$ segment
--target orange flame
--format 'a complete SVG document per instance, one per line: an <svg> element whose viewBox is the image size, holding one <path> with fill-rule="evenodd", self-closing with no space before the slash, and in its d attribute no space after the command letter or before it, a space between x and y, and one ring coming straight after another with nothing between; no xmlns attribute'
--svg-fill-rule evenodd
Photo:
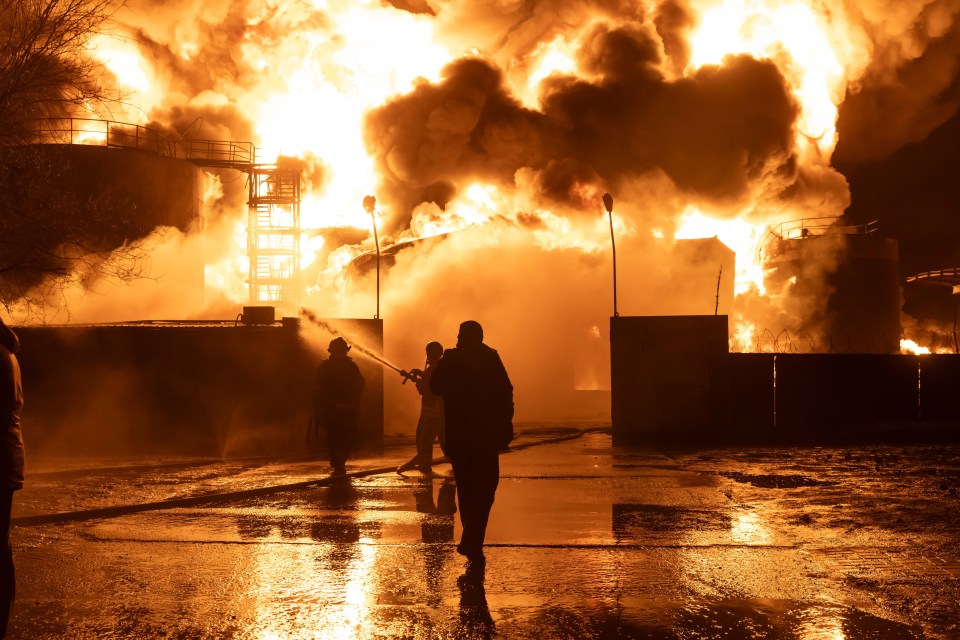
<svg viewBox="0 0 960 640"><path fill-rule="evenodd" d="M907 354L924 355L932 353L929 348L921 346L913 340L909 339L902 339L900 342L900 349L901 353Z"/></svg>
<svg viewBox="0 0 960 640"><path fill-rule="evenodd" d="M269 161L277 155L314 155L330 170L321 187L305 191L301 205L301 225L305 230L301 266L319 269L319 283L333 283L351 259L370 246L335 247L316 232L332 228L371 229L371 221L360 205L362 195L374 192L380 180L364 142L363 122L365 113L423 82L436 82L444 65L458 56L473 52L469 40L459 44L438 30L451 28L440 16L410 13L373 0L347 3L294 3L284 8L285 27L273 28L274 5L252 3L245 23L252 33L261 27L272 32L270 38L245 37L235 62L253 74L244 84L224 76L215 87L193 96L178 95L168 70L156 68L133 41L100 35L92 41L93 53L133 95L127 120L143 123L178 100L198 109L235 107L252 120L260 161ZM722 64L728 54L745 54L775 62L802 108L795 135L800 161L826 167L837 141L836 112L850 81L862 71L866 58L856 30L849 27L838 13L830 14L803 0L722 0L703 9L690 39L690 61L683 74L690 75L704 65ZM393 232L401 239L436 236L503 219L517 225L519 210L539 221L530 227L534 243L545 248L577 248L585 252L607 251L609 238L601 212L584 223L526 196L519 180L511 190L478 181L465 186L442 208L429 202L413 210L409 228ZM737 255L736 295L749 291L764 295L763 270L757 256L769 222L783 217L783 211L766 211L758 204L736 217L692 205L679 207L673 238L717 237ZM576 74L580 36L593 26L592 19L549 32L520 58L503 65L515 95L528 109L538 109L538 88L552 73ZM229 256L207 267L208 284L239 301L245 298L246 239L240 225L231 233ZM179 60L192 61L203 53L200 37L188 29L169 46ZM614 220L617 234L662 234L622 216ZM326 264L317 265L319 256L326 256Z"/></svg>
<svg viewBox="0 0 960 640"><path fill-rule="evenodd" d="M836 144L837 107L844 97L846 72L842 60L843 41L832 29L826 17L817 13L810 5L803 1L783 2L759 0L728 0L703 12L699 28L693 36L691 68L720 63L726 55L748 54L758 59L771 59L776 63L790 83L802 110L798 124L797 143L801 149L812 146L827 161Z"/></svg>

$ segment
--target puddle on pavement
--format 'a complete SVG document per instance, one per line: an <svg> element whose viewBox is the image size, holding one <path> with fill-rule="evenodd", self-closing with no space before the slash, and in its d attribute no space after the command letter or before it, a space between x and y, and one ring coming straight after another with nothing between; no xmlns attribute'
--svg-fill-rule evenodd
<svg viewBox="0 0 960 640"><path fill-rule="evenodd" d="M920 640L926 637L920 628L881 618L853 608L772 600L695 600L686 602L655 600L627 599L617 602L616 612L606 608L577 610L555 607L533 613L529 617L502 621L498 624L499 638L584 638L716 640L756 640L765 639L788 640Z"/></svg>
<svg viewBox="0 0 960 640"><path fill-rule="evenodd" d="M645 534L649 532L678 534L686 530L709 531L731 530L731 519L729 515L714 511L690 509L671 506L640 504L613 504L613 531L615 539L619 542L648 539Z"/></svg>
<svg viewBox="0 0 960 640"><path fill-rule="evenodd" d="M751 485L760 488L770 488L787 489L818 486L832 486L836 482L822 481L800 475L756 474L749 474L737 472L714 472L718 475L727 477L737 482Z"/></svg>

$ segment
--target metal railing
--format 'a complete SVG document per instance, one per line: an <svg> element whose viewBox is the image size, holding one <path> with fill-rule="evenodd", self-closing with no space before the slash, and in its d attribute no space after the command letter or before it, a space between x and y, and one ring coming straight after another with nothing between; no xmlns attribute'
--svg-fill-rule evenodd
<svg viewBox="0 0 960 640"><path fill-rule="evenodd" d="M248 168L255 164L256 156L256 146L251 142L243 142L189 139L176 142L177 156L205 166L243 168Z"/></svg>
<svg viewBox="0 0 960 640"><path fill-rule="evenodd" d="M199 139L171 140L154 128L124 122L86 118L45 118L36 120L35 142L39 144L75 144L127 149L135 149L191 161L200 166L234 168L249 171L256 162L256 148L253 142L241 142Z"/></svg>
<svg viewBox="0 0 960 640"><path fill-rule="evenodd" d="M960 284L960 267L949 268L924 272L906 278L907 283L923 281L928 281L932 284L937 284L956 287Z"/></svg>
<svg viewBox="0 0 960 640"><path fill-rule="evenodd" d="M813 237L832 235L866 235L875 233L879 228L878 221L874 220L863 224L852 225L848 224L840 224L842 217L838 216L807 218L783 222L770 229L758 252L758 259L771 258L775 257L782 252L782 244L786 241L798 240Z"/></svg>
<svg viewBox="0 0 960 640"><path fill-rule="evenodd" d="M85 118L46 118L37 120L36 141L40 144L79 144L117 148L142 150L163 155L174 155L173 144L155 129L139 125L114 121Z"/></svg>

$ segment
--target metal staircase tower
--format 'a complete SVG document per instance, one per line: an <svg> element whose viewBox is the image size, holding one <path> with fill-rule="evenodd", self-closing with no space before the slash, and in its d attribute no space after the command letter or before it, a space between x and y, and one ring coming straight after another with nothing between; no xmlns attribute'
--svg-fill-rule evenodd
<svg viewBox="0 0 960 640"><path fill-rule="evenodd" d="M279 164L256 164L256 146L250 142L192 139L169 140L154 129L138 125L106 120L75 118L46 118L36 120L35 139L39 144L88 144L124 149L133 149L186 160L202 167L237 170L248 174L249 195L248 203L247 248L249 263L247 282L251 304L266 303L288 309L299 309L302 286L300 264L300 222L301 180L299 170Z"/></svg>
<svg viewBox="0 0 960 640"><path fill-rule="evenodd" d="M266 303L286 309L299 309L302 286L301 276L300 225L301 179L299 169L275 164L256 164L256 149L254 144L205 140L185 140L178 143L176 153L201 166L236 169L248 174L248 200L247 251L249 262L247 283L250 303L255 305Z"/></svg>
<svg viewBox="0 0 960 640"><path fill-rule="evenodd" d="M249 172L248 222L247 229L247 249L250 266L248 284L251 303L271 303L278 306L298 308L301 286L300 218L301 182L299 170L273 165L251 165Z"/></svg>

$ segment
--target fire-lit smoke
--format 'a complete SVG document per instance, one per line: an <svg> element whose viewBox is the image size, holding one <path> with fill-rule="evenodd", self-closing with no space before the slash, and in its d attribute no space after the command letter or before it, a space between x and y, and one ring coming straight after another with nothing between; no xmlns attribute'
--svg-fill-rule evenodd
<svg viewBox="0 0 960 640"><path fill-rule="evenodd" d="M923 136L957 111L958 6L951 2L879 2L736 0L638 2L628 0L489 2L474 0L408 0L352 2L237 0L128 1L92 51L131 97L113 117L159 128L173 138L254 141L265 163L282 155L301 159L305 188L302 217L306 305L325 317L372 315L376 304L372 272L350 272L348 263L373 247L370 218L360 205L364 194L376 193L382 244L450 233L443 241L415 244L397 254L383 276L381 305L388 359L419 364L424 343L436 339L449 346L460 320L478 318L517 379L518 415L546 415L537 394L553 385L567 386L585 337L603 334L611 308L609 231L600 196L614 193L624 313L712 313L713 295L694 294L676 283L717 279L715 264L704 275L670 249L674 239L716 236L736 252L737 302L727 311L737 326L791 325L797 313L765 288L760 255L769 226L785 220L842 214L851 201L846 180L830 163L840 141L850 158L876 158ZM204 255L207 291L203 309L182 309L183 314L215 316L246 299L244 179L223 171L215 176L223 195L212 201L203 234L176 240ZM124 306L125 294L111 293L113 303L100 319L147 314L150 304L171 316L178 308L153 298ZM571 365L554 379L544 379L537 359L562 357ZM77 316L92 319L102 314L78 302ZM818 268L827 271L839 258L828 254Z"/></svg>

